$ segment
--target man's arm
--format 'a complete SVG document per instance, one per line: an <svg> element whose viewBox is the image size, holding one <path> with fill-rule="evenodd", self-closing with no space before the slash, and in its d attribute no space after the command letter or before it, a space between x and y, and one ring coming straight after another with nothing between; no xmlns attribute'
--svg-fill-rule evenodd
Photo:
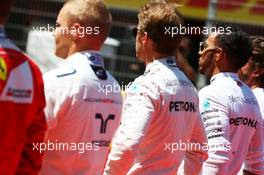
<svg viewBox="0 0 264 175"><path fill-rule="evenodd" d="M196 146L192 146L191 149L186 152L184 160L184 174L187 175L194 175L199 174L200 171L202 167L203 163L208 157L207 151L208 151L206 146L208 144L206 135L204 125L200 116L198 116L195 122L192 134L191 141L190 139L191 144L195 145Z"/></svg>
<svg viewBox="0 0 264 175"><path fill-rule="evenodd" d="M29 127L26 132L26 138L23 150L21 155L21 159L19 163L19 165L17 169L16 174L18 174L37 175L41 167L43 157L43 153L40 153L38 150L34 149L34 145L38 144L43 142L45 134L46 127L46 123L44 114L43 110L38 112L40 113L37 115L32 123Z"/></svg>
<svg viewBox="0 0 264 175"><path fill-rule="evenodd" d="M263 130L263 126L262 122L259 122L259 125L257 125L256 131L251 140L249 147L247 156L245 162L245 167L244 174L246 173L250 173L254 175L263 175L264 173L264 141Z"/></svg>
<svg viewBox="0 0 264 175"><path fill-rule="evenodd" d="M104 171L104 175L121 175L126 174L132 165L140 143L146 132L151 121L154 109L154 105L152 99L156 98L151 96L147 89L141 86L137 86L140 92L137 92L128 94L126 99L124 103L122 115L121 124L118 129L113 139L111 151L108 157L108 160Z"/></svg>
<svg viewBox="0 0 264 175"><path fill-rule="evenodd" d="M207 88L200 90L199 95L200 102L199 105L200 112L204 123L207 136L208 140L208 146L209 150L208 151L209 157L206 161L203 166L203 175L213 175L219 172L225 172L227 167L226 166L226 162L229 161L232 155L230 137L229 115L228 110L228 106L225 102L225 100L220 97L218 97Z"/></svg>
<svg viewBox="0 0 264 175"><path fill-rule="evenodd" d="M70 104L72 100L72 96L71 91L72 87L71 86L67 86L61 87L58 81L53 73L46 73L48 74L44 74L43 78L45 87L44 91L45 91L46 106L44 110L45 115L48 127L48 129L52 129L56 127L58 121L58 117L65 113L65 111L69 110L69 104Z"/></svg>
<svg viewBox="0 0 264 175"><path fill-rule="evenodd" d="M46 122L44 112L45 103L44 88L42 77L40 72L38 68L31 61L32 72L33 70L34 82L34 99L31 110L34 111L29 125L26 130L26 133L24 147L22 151L21 157L16 173L17 174L37 175L41 167L43 156L43 154L36 150L34 150L34 144L38 144L42 142L43 142L45 134L46 128Z"/></svg>

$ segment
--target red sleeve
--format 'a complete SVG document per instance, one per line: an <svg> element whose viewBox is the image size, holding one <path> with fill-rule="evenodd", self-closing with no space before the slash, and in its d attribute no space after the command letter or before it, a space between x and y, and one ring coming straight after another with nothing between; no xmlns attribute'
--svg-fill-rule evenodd
<svg viewBox="0 0 264 175"><path fill-rule="evenodd" d="M30 60L29 59L29 64L30 64L34 81L34 91L33 110L35 110L32 116L32 120L28 127L26 131L26 135L25 142L18 168L16 174L18 174L37 175L40 170L42 162L43 157L43 153L40 153L38 150L34 149L34 145L38 144L42 142L43 142L46 129L46 122L44 112L45 105L44 86L41 73L37 66Z"/></svg>

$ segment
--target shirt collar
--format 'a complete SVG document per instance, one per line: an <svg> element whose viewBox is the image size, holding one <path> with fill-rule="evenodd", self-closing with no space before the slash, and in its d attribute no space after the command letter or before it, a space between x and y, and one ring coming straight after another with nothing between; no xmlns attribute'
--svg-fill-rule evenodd
<svg viewBox="0 0 264 175"><path fill-rule="evenodd" d="M104 61L102 56L101 55L99 51L94 51L89 50L85 51L79 52L83 55L87 57L90 64L94 66L97 66L105 68L104 67Z"/></svg>
<svg viewBox="0 0 264 175"><path fill-rule="evenodd" d="M238 74L237 73L227 72L222 72L220 73L219 73L215 75L210 79L210 83L211 83L216 79L222 77L228 77L233 79L234 80L239 80Z"/></svg>
<svg viewBox="0 0 264 175"><path fill-rule="evenodd" d="M145 72L151 70L153 66L154 67L156 65L161 64L173 67L177 67L176 61L176 57L175 56L172 56L164 58L161 59L157 59L152 62L148 64L147 64Z"/></svg>

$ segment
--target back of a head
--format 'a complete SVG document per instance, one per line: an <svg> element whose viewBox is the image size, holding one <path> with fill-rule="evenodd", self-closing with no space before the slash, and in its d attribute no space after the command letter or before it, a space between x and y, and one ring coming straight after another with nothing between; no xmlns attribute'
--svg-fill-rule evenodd
<svg viewBox="0 0 264 175"><path fill-rule="evenodd" d="M4 25L8 17L11 10L11 9L13 2L12 0L1 0L0 3L0 24Z"/></svg>
<svg viewBox="0 0 264 175"><path fill-rule="evenodd" d="M147 32L148 36L153 40L156 45L155 48L156 51L162 53L173 53L177 49L179 45L181 40L181 36L178 34L173 36L167 33L166 34L166 29L171 29L174 27L179 28L183 23L183 19L179 12L177 10L177 5L172 3L167 3L164 1L158 0L160 1L152 1L144 6L141 10L138 16L139 20L138 29L141 33Z"/></svg>
<svg viewBox="0 0 264 175"><path fill-rule="evenodd" d="M252 57L253 62L257 64L259 66L264 67L264 37L262 36L252 36L254 37L250 37L252 41L253 48Z"/></svg>
<svg viewBox="0 0 264 175"><path fill-rule="evenodd" d="M247 34L240 29L240 28L232 26L230 29L230 32L226 32L217 34L216 39L216 44L225 51L227 57L230 64L236 71L246 64L250 57L252 52L252 43L249 38Z"/></svg>
<svg viewBox="0 0 264 175"><path fill-rule="evenodd" d="M68 0L65 4L64 6L69 6L68 10L73 22L78 22L85 27L99 27L99 32L100 30L99 36L104 40L106 39L111 27L111 15L103 0Z"/></svg>
<svg viewBox="0 0 264 175"><path fill-rule="evenodd" d="M262 88L264 88L264 37L262 36L255 36L251 37L251 38L253 46L253 50L251 58L254 64L255 68L258 68L262 70L262 75L260 75L260 79Z"/></svg>

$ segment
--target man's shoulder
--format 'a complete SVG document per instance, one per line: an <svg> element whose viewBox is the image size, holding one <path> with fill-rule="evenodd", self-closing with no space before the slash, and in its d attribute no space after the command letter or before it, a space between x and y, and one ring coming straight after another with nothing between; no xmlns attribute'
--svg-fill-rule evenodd
<svg viewBox="0 0 264 175"><path fill-rule="evenodd" d="M40 78L41 78L41 72L36 63L28 56L22 52L22 51L9 48L1 48L0 46L0 65L2 69L1 70L2 72L6 71L6 75L10 74L11 72L17 70L19 67L19 70L30 69L32 73L33 77Z"/></svg>
<svg viewBox="0 0 264 175"><path fill-rule="evenodd" d="M62 78L71 77L71 76L76 74L77 72L78 71L74 68L68 67L58 67L60 68L56 68L45 73L44 72L43 78L44 76L44 79L50 78L54 79L58 79Z"/></svg>
<svg viewBox="0 0 264 175"><path fill-rule="evenodd" d="M240 88L240 84L238 87L237 84L234 84L234 80L228 77L212 77L210 81L210 84L202 88L199 92L199 94L213 93L217 96L223 95L224 94L228 94L229 91L229 93L234 89L236 89L236 87ZM242 82L241 85L242 87Z"/></svg>
<svg viewBox="0 0 264 175"><path fill-rule="evenodd" d="M206 92L210 92L215 88L213 86L209 84L210 85L207 85L203 87L199 90L199 94L208 93Z"/></svg>
<svg viewBox="0 0 264 175"><path fill-rule="evenodd" d="M264 88L256 88L251 90L253 91L253 92L258 102L262 109L263 108L264 110L264 105L263 107L264 101Z"/></svg>
<svg viewBox="0 0 264 175"><path fill-rule="evenodd" d="M77 63L79 62L78 58L81 56L77 53L70 56L69 57L58 64L57 67L45 73L44 72L43 78L44 76L44 80L47 79L53 79L58 80L63 79L70 78L77 74L77 68L78 70L81 65L82 67L82 63ZM79 64L79 68L78 66Z"/></svg>
<svg viewBox="0 0 264 175"><path fill-rule="evenodd" d="M2 59L6 59L6 61L8 61L14 65L15 66L19 65L19 64L23 63L28 60L29 60L29 57L27 56L21 51L14 49L10 48L6 48L0 47L0 56Z"/></svg>
<svg viewBox="0 0 264 175"><path fill-rule="evenodd" d="M252 89L252 90L255 96L259 96L263 97L264 95L264 88L256 88Z"/></svg>
<svg viewBox="0 0 264 175"><path fill-rule="evenodd" d="M43 85L41 73L37 66L30 59L30 58L23 53L19 51L7 48L0 48L0 90L4 94L1 99L22 103L31 103L33 98L32 92L43 92ZM18 80L21 83L17 83Z"/></svg>
<svg viewBox="0 0 264 175"><path fill-rule="evenodd" d="M170 69L167 67L158 65L156 66L150 70L145 71L145 73L134 80L133 84L139 86L146 86L161 90L168 89L168 88L177 91L183 88L185 89L185 91L191 90L197 92L196 88L194 86L190 80L178 69Z"/></svg>
<svg viewBox="0 0 264 175"><path fill-rule="evenodd" d="M213 84L211 84L203 88L198 92L199 96L199 99L203 101L203 100L208 101L206 100L211 100L215 102L216 103L223 104L227 105L230 104L230 98L234 96L240 96L240 94L233 90L237 89L232 86L232 85L230 86L226 84L220 83L221 84L215 83Z"/></svg>
<svg viewBox="0 0 264 175"><path fill-rule="evenodd" d="M45 88L52 87L65 86L63 85L68 84L72 82L74 78L74 75L76 75L77 71L75 68L67 67L60 67L49 71L43 74L43 77Z"/></svg>

